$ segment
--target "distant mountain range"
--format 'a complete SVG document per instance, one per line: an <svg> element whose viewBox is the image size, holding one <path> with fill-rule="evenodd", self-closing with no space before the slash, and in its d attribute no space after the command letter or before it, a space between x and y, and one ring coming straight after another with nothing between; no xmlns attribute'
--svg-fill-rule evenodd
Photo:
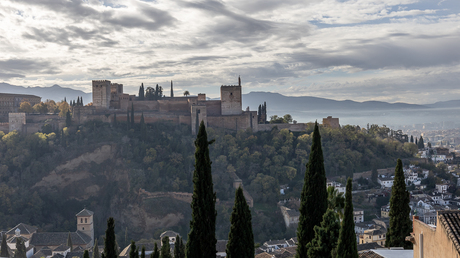
<svg viewBox="0 0 460 258"><path fill-rule="evenodd" d="M48 99L56 101L62 101L65 97L67 101L73 100L77 100L77 97L82 97L85 104L92 102L92 93L86 93L80 90L76 90L69 88L62 87L58 85L54 85L50 87L27 87L11 85L7 83L0 83L0 93L26 94L38 96L42 98L42 101L46 101Z"/></svg>
<svg viewBox="0 0 460 258"><path fill-rule="evenodd" d="M258 110L258 105L267 102L267 109L272 113L278 113L298 111L299 112L307 110L312 111L316 110L331 111L366 111L389 110L406 110L438 108L447 108L460 107L460 100L454 100L422 105L402 103L390 103L378 101L372 101L358 102L350 100L339 101L330 99L306 96L295 97L291 96L285 96L279 93L263 92L251 92L247 94L243 94L243 109L249 106L251 110ZM77 97L83 97L84 105L92 101L92 93L86 93L80 90L62 87L58 85L54 85L50 87L27 87L11 85L7 83L0 83L0 93L30 94L40 96L42 100L51 99L55 101L61 101L65 97L68 101L77 99Z"/></svg>

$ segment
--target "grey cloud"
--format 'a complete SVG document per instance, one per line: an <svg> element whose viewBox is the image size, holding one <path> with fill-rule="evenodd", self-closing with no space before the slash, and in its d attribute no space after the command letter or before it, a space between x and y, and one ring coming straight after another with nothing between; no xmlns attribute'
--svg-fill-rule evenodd
<svg viewBox="0 0 460 258"><path fill-rule="evenodd" d="M31 28L31 33L24 33L22 37L26 38L44 42L50 42L68 46L72 49L82 47L73 40L79 38L85 40L93 40L97 46L108 47L118 44L118 42L107 37L103 36L107 32L103 29L93 30L85 30L76 26L69 26L63 29L59 28L43 29Z"/></svg>
<svg viewBox="0 0 460 258"><path fill-rule="evenodd" d="M8 60L0 60L0 70L6 74L19 75L13 77L25 77L21 74L25 73L27 74L31 73L52 74L56 74L61 72L55 65L48 61L35 60L29 59L10 59Z"/></svg>
<svg viewBox="0 0 460 258"><path fill-rule="evenodd" d="M365 70L387 68L414 68L456 64L460 62L460 48L458 48L458 38L439 38L428 41L420 41L414 38L403 41L399 41L395 43L373 41L367 44L359 45L344 45L338 50L331 51L318 49L305 49L289 55L293 62L300 62L306 64L308 68L312 69L347 65Z"/></svg>
<svg viewBox="0 0 460 258"><path fill-rule="evenodd" d="M85 5L83 1L79 0L64 1L60 0L36 0L32 1L26 0L16 0L28 4L46 7L55 12L65 14L76 21L80 21L82 19L91 19L96 22L103 24L109 23L108 24L123 28L143 28L150 31L155 31L164 26L168 26L173 24L175 20L169 13L152 7L146 4L142 4L142 13L146 16L139 16L129 15L131 16L121 15L116 9L99 12L95 9Z"/></svg>
<svg viewBox="0 0 460 258"><path fill-rule="evenodd" d="M5 80L12 78L24 78L25 76L26 75L11 73L1 73L0 71L0 78L3 79L7 79Z"/></svg>

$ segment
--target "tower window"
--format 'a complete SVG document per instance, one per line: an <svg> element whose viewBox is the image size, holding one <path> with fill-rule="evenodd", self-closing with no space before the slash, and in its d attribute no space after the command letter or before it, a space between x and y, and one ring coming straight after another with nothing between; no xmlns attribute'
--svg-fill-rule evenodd
<svg viewBox="0 0 460 258"><path fill-rule="evenodd" d="M87 218L85 218L85 223L87 223Z"/></svg>
<svg viewBox="0 0 460 258"><path fill-rule="evenodd" d="M232 91L230 94L231 95L233 95Z"/></svg>
<svg viewBox="0 0 460 258"><path fill-rule="evenodd" d="M83 218L81 218L81 223L83 223Z"/></svg>

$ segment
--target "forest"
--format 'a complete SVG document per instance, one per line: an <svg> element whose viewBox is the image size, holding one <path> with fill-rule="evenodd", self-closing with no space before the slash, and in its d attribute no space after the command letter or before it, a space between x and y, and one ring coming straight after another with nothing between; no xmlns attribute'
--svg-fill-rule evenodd
<svg viewBox="0 0 460 258"><path fill-rule="evenodd" d="M135 202L135 193L141 188L151 192L165 191L192 192L192 175L194 167L194 139L188 126L167 123L141 124L115 120L112 124L94 121L81 125L75 125L53 132L23 135L15 131L5 134L0 131L0 207L0 229L6 230L21 222L37 226L50 231L75 231L74 215L80 208L97 209L107 208L111 198L122 198L126 202ZM310 152L312 127L303 132L294 133L286 129L255 133L248 131L231 132L213 128L207 129L209 139L216 139L210 147L214 188L219 202L216 207L218 214L216 232L218 239L226 239L230 225L229 218L234 197L233 180L240 177L245 188L254 199L253 222L255 242L261 242L271 239L293 237L293 230L286 230L276 203L281 199L300 196L306 164ZM390 137L388 128L373 125L369 130L347 125L339 129L320 128L327 176L352 176L352 173L394 166L396 159L412 157L418 149L413 143L403 143ZM108 186L105 195L89 200L63 199L57 191L34 191L31 187L58 166L66 161L93 150L103 144L115 144L117 148L117 157L123 159L123 167L129 171L130 188L129 192L116 195ZM117 236L125 242L139 237L121 224L117 229ZM113 214L107 213L107 217L99 218L100 229L96 228L96 235L103 235L104 220ZM186 236L188 220L186 215L184 224L176 230ZM285 196L280 196L280 185L289 186ZM152 232L152 236L156 238L157 232ZM94 171L101 167L94 165Z"/></svg>

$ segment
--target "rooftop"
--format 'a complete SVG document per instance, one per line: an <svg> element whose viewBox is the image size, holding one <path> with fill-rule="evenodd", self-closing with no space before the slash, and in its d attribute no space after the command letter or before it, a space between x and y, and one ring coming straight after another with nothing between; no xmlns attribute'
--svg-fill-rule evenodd
<svg viewBox="0 0 460 258"><path fill-rule="evenodd" d="M458 253L460 253L460 213L459 209L454 211L438 211L438 218L440 222L440 223L445 229L449 238L450 238L454 245Z"/></svg>
<svg viewBox="0 0 460 258"><path fill-rule="evenodd" d="M91 211L86 209L86 208L84 209L75 215L78 217L88 217L93 215L95 213Z"/></svg>

